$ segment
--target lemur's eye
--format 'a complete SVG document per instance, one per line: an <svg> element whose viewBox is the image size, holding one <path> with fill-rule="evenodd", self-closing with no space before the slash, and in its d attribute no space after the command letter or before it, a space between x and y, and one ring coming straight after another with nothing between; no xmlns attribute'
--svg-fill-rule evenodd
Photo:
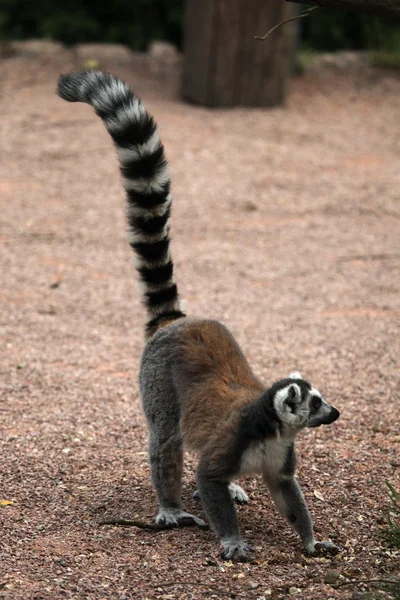
<svg viewBox="0 0 400 600"><path fill-rule="evenodd" d="M322 403L322 402L321 398L317 396L313 396L311 400L311 405L314 410L317 411L320 407Z"/></svg>

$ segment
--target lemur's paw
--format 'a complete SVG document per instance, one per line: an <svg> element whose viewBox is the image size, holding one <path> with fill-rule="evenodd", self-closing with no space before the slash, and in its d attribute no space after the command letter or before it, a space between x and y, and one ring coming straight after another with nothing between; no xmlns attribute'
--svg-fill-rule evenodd
<svg viewBox="0 0 400 600"><path fill-rule="evenodd" d="M327 541L321 542L315 542L312 547L306 548L306 554L309 556L320 556L326 554L335 555L339 553L339 549L333 542Z"/></svg>
<svg viewBox="0 0 400 600"><path fill-rule="evenodd" d="M156 518L156 523L165 527L166 528L180 527L197 525L201 528L208 529L208 525L201 519L189 513L182 511L178 509L161 509L159 513Z"/></svg>
<svg viewBox="0 0 400 600"><path fill-rule="evenodd" d="M232 499L239 504L246 504L249 502L249 498L245 491L242 488L242 487L234 483L230 483L229 486L229 491Z"/></svg>
<svg viewBox="0 0 400 600"><path fill-rule="evenodd" d="M230 560L235 559L241 562L247 562L252 560L252 555L253 549L248 545L244 542L237 540L221 540L222 551L221 552L221 558L225 560Z"/></svg>
<svg viewBox="0 0 400 600"><path fill-rule="evenodd" d="M241 505L249 503L249 498L245 491L238 485L230 482L229 486L230 497L231 495L232 500ZM201 500L199 490L196 490L193 495L193 499L197 500Z"/></svg>
<svg viewBox="0 0 400 600"><path fill-rule="evenodd" d="M324 541L322 542L317 542L315 546L316 548L317 553L324 554L324 553L329 554L335 555L339 553L339 549L333 542L329 541Z"/></svg>

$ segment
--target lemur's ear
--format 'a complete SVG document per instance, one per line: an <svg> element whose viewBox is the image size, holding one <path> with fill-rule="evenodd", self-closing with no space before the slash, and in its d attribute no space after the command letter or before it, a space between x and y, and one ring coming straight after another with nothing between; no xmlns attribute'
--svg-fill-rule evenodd
<svg viewBox="0 0 400 600"><path fill-rule="evenodd" d="M294 371L290 373L287 378L290 379L303 379L301 373L298 371Z"/></svg>
<svg viewBox="0 0 400 600"><path fill-rule="evenodd" d="M296 385L290 385L287 389L287 395L284 401L284 404L293 412L295 412L297 403L298 390L298 386Z"/></svg>

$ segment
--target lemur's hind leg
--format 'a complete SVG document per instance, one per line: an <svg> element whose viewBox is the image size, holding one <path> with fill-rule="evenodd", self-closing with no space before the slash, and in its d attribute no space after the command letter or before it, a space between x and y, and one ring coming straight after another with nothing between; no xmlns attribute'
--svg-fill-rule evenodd
<svg viewBox="0 0 400 600"><path fill-rule="evenodd" d="M149 453L152 481L158 498L159 510L156 519L157 523L166 527L176 527L182 524L188 525L192 520L193 525L206 526L205 522L196 517L183 511L181 501L181 489L183 465L183 447L180 426L180 408L170 373L170 348L167 343L169 339L161 331L157 338L153 338L146 347L143 354L140 376L140 388L143 407L147 420L150 432Z"/></svg>
<svg viewBox="0 0 400 600"><path fill-rule="evenodd" d="M201 519L189 513L183 511L181 505L181 486L183 462L183 456L182 441L179 433L172 434L164 439L160 439L156 434L152 433L150 437L150 442L149 449L152 479L153 484L157 494L159 505L159 511L155 521L159 524L163 525L167 528L173 527L177 527L184 522L193 521L193 525L197 525L201 527L206 527L206 523Z"/></svg>

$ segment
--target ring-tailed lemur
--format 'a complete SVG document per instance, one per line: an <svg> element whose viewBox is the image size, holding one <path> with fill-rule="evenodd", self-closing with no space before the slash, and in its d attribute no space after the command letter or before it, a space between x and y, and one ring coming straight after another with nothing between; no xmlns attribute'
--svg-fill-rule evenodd
<svg viewBox="0 0 400 600"><path fill-rule="evenodd" d="M240 348L228 330L217 321L185 317L173 276L168 223L171 205L170 174L156 125L140 100L125 83L109 74L89 71L61 76L57 93L67 101L89 103L102 119L115 144L127 197L130 244L137 259L137 267L143 290L143 301L149 317L146 330L148 340L143 352L140 371L140 389L143 406L150 430L149 450L152 479L160 504L156 522L172 528L191 518L194 524L205 525L204 521L183 511L181 505L181 488L183 447L198 452L199 462L197 471L198 493L208 518L221 541L223 558L245 560L250 556L251 549L241 537L233 500L248 502L247 494L231 480L243 473L261 473L279 510L300 536L307 553L314 554L320 549L335 552L338 548L331 542L316 543L310 516L301 490L294 475L296 463L294 441L299 429L333 423L339 416L339 411L325 402L318 391L296 372L266 388L254 375Z"/></svg>

